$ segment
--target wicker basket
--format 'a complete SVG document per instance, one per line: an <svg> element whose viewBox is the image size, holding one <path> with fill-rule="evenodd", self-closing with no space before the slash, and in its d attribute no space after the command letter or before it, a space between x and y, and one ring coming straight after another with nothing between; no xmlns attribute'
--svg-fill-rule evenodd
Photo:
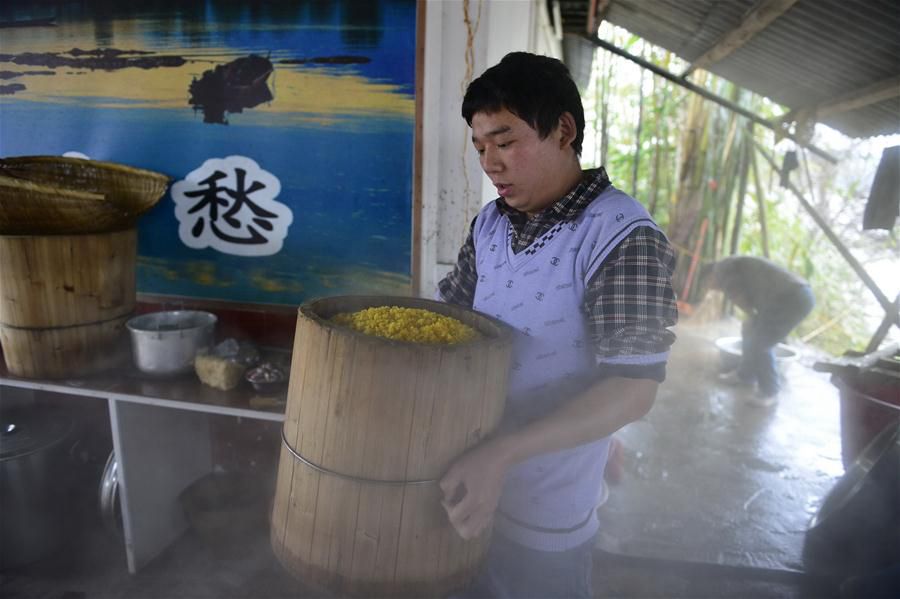
<svg viewBox="0 0 900 599"><path fill-rule="evenodd" d="M0 235L43 235L97 233L125 229L133 225L134 218L100 194L58 188L0 175Z"/></svg>
<svg viewBox="0 0 900 599"><path fill-rule="evenodd" d="M120 227L132 226L136 218L154 206L166 191L169 179L166 175L152 171L139 169L116 163L56 156L21 156L0 159L0 175L29 181L39 184L102 195L116 206L130 221L120 223Z"/></svg>

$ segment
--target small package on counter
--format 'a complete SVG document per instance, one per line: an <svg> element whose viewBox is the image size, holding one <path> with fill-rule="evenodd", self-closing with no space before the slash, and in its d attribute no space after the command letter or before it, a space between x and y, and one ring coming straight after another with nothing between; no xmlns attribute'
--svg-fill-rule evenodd
<svg viewBox="0 0 900 599"><path fill-rule="evenodd" d="M240 383L247 368L259 362L259 353L255 346L249 343L240 343L233 338L229 338L215 346L211 351L197 354L194 361L195 370L201 382L211 387L225 391L233 389Z"/></svg>

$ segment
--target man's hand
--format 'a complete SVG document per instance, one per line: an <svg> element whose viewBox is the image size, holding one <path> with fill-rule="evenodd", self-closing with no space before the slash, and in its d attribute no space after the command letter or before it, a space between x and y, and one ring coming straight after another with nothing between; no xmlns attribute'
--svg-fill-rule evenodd
<svg viewBox="0 0 900 599"><path fill-rule="evenodd" d="M499 501L507 470L510 464L501 444L496 441L488 441L463 454L450 468L439 483L444 495L442 502L451 523L462 538L468 540L477 537L491 522Z"/></svg>
<svg viewBox="0 0 900 599"><path fill-rule="evenodd" d="M461 456L450 468L439 483L444 495L442 503L452 524L463 539L474 538L489 525L496 510L507 472L511 466L531 457L570 448L606 437L625 425L644 416L653 405L658 385L656 380L610 377L602 379L580 394L563 403L558 409L517 429L505 430L503 435L491 438Z"/></svg>

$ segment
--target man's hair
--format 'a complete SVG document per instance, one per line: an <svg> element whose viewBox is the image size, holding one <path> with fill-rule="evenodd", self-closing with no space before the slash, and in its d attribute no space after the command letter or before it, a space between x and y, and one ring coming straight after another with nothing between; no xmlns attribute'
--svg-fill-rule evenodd
<svg viewBox="0 0 900 599"><path fill-rule="evenodd" d="M557 59L524 52L514 52L508 54L499 62L469 84L462 105L462 116L471 127L473 115L480 112L491 114L506 109L530 125L543 140L557 127L559 118L565 112L572 113L576 126L576 138L570 143L577 155L581 155L585 123L581 97L567 67Z"/></svg>

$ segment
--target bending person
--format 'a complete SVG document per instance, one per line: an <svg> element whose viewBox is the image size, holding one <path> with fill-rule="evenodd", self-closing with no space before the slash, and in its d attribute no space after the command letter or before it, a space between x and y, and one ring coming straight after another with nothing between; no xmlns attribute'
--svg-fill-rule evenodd
<svg viewBox="0 0 900 599"><path fill-rule="evenodd" d="M723 376L723 380L752 387L758 386L757 402L769 405L773 404L780 389L779 377L776 369L773 348L791 332L810 312L814 305L814 298L808 282L797 275L766 259L752 256L733 256L714 263L710 287L722 290L726 297L749 315L742 325L742 354L740 363L736 370Z"/></svg>

